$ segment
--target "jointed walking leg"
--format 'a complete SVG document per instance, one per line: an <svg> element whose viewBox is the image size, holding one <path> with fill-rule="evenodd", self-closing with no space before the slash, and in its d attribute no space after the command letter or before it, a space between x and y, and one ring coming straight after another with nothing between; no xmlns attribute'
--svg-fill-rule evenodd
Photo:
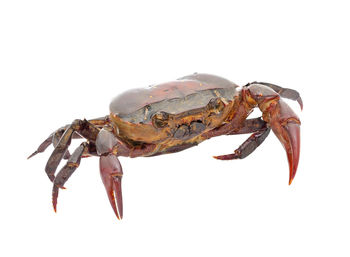
<svg viewBox="0 0 350 257"><path fill-rule="evenodd" d="M87 152L88 152L89 147L88 149L89 144L87 142L83 142L73 153L70 157L66 164L58 173L53 182L54 183L52 193L52 201L54 209L56 212L57 201L59 189L60 188L64 189L64 185L67 180L68 180L75 170L79 167L82 155Z"/></svg>
<svg viewBox="0 0 350 257"><path fill-rule="evenodd" d="M243 159L249 155L265 140L269 133L271 129L266 127L266 128L252 134L239 148L235 150L233 154L230 154L218 156L214 156L214 158L221 160L222 160Z"/></svg>

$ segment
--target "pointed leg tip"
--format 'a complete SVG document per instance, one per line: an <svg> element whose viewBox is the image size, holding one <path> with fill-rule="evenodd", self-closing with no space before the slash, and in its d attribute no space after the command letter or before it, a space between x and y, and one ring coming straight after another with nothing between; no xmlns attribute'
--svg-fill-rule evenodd
<svg viewBox="0 0 350 257"><path fill-rule="evenodd" d="M218 160L231 160L238 159L236 154L228 154L226 155L214 156L212 157Z"/></svg>
<svg viewBox="0 0 350 257"><path fill-rule="evenodd" d="M57 201L58 197L59 189L56 185L54 185L52 191L52 205L55 213L57 213Z"/></svg>
<svg viewBox="0 0 350 257"><path fill-rule="evenodd" d="M37 154L39 152L37 151L33 152L29 157L28 155L27 160L31 158Z"/></svg>
<svg viewBox="0 0 350 257"><path fill-rule="evenodd" d="M222 155L220 156L213 156L214 159L219 160L226 160L228 159L224 157L226 156Z"/></svg>
<svg viewBox="0 0 350 257"><path fill-rule="evenodd" d="M52 204L54 212L57 213L57 197L56 200L54 195L53 197Z"/></svg>

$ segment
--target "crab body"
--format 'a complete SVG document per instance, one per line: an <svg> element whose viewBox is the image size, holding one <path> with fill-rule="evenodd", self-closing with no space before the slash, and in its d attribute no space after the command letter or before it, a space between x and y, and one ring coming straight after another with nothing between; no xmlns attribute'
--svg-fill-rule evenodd
<svg viewBox="0 0 350 257"><path fill-rule="evenodd" d="M151 153L144 153L150 155L165 153L175 148L179 149L185 145L196 145L205 139L201 135L206 132L220 126L227 121L233 106L234 99L237 95L237 85L225 79L211 75L201 74L195 74L193 75L184 77L178 80L145 88L130 90L114 98L110 105L110 118L116 129L118 137L123 141L131 145L156 144L155 151Z"/></svg>
<svg viewBox="0 0 350 257"><path fill-rule="evenodd" d="M258 82L249 83L241 89L231 81L214 75L196 73L177 80L144 88L126 91L113 99L110 105L110 115L105 117L91 120L75 120L72 124L64 126L50 135L30 157L45 150L52 142L55 148L47 163L45 170L48 176L53 183L53 204L56 209L59 188L63 188L64 184L79 165L81 157L100 156L100 173L112 207L118 219L122 218L123 213L121 187L121 181L123 173L118 157L123 156L129 157L152 156L177 152L199 144L203 141L216 136L249 133L253 133L234 153L214 157L221 160L243 159L255 150L264 140L272 129L286 150L289 164L290 184L295 176L299 159L300 137L300 120L287 104L280 98L283 97L298 101L302 108L302 102L299 95L295 90L279 87L273 84ZM82 143L70 156L68 149L71 139L80 137L86 138L87 142ZM262 111L262 118L246 119L256 106ZM67 163L56 176L55 173L58 165L63 158L68 159Z"/></svg>

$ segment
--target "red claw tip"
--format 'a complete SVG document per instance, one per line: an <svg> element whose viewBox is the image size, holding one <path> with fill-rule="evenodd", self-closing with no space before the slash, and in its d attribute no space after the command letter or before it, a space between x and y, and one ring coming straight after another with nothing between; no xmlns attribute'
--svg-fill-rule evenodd
<svg viewBox="0 0 350 257"><path fill-rule="evenodd" d="M122 196L121 183L123 172L120 164L118 158L114 155L111 154L107 156L100 156L100 171L101 177L107 193L111 206L118 220L121 220L123 216L123 209Z"/></svg>
<svg viewBox="0 0 350 257"><path fill-rule="evenodd" d="M294 178L290 178L289 183L290 186L292 183Z"/></svg>
<svg viewBox="0 0 350 257"><path fill-rule="evenodd" d="M287 156L289 167L289 185L291 184L296 174L298 166L300 153L300 123L299 119L287 104L280 100L276 108L272 114L270 125L273 131L280 141L285 149Z"/></svg>

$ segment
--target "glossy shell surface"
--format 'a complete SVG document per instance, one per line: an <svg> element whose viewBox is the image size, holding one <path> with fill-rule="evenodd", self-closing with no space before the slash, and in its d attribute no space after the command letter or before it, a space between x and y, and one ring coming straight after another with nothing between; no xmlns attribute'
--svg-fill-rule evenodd
<svg viewBox="0 0 350 257"><path fill-rule="evenodd" d="M110 105L110 112L126 122L130 122L135 124L151 122L152 116L156 113L163 112L175 115L197 109L203 108L209 103L211 99L220 98L225 102L232 100L236 94L237 85L230 81L217 76L206 74L195 74L186 76L174 81L142 88L129 90L121 94L113 99Z"/></svg>

